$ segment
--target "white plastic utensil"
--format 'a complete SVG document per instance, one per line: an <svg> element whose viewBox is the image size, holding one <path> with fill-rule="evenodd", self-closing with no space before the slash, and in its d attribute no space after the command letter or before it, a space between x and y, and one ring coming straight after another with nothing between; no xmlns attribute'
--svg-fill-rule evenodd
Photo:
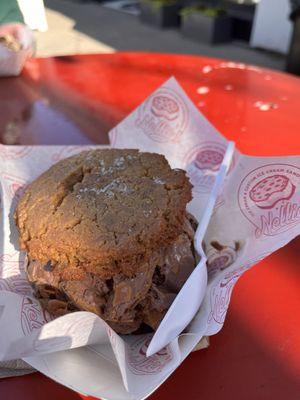
<svg viewBox="0 0 300 400"><path fill-rule="evenodd" d="M207 259L202 248L202 244L203 238L207 229L220 187L223 183L231 163L235 147L234 142L229 142L221 165L209 197L205 211L196 231L194 242L195 247L201 258L199 263L181 289L153 336L146 353L147 357L151 356L163 348L174 339L183 331L193 318L200 306L204 297L207 284L207 274L206 263Z"/></svg>

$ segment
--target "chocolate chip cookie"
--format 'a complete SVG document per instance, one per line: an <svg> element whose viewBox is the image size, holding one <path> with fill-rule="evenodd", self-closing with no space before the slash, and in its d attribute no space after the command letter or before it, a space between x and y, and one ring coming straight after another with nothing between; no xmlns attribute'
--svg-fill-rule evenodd
<svg viewBox="0 0 300 400"><path fill-rule="evenodd" d="M78 309L97 313L119 333L129 333L138 329L143 322L155 328L196 264L193 243L194 230L186 212L186 205L191 199L191 185L184 171L171 169L164 156L152 153L143 153L136 150L106 149L86 151L58 162L28 186L18 204L15 213L15 220L19 230L21 248L27 252L29 261L28 276L35 288L37 296L53 314L60 315Z"/></svg>

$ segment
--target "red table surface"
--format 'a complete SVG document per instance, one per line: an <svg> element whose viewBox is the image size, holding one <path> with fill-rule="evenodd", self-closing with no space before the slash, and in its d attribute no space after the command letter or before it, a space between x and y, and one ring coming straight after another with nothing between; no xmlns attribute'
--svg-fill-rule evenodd
<svg viewBox="0 0 300 400"><path fill-rule="evenodd" d="M107 142L107 132L170 76L175 76L194 102L204 114L227 138L235 141L237 146L242 152L254 155L300 155L300 80L288 75L267 70L203 57L144 53L119 53L110 55L70 56L29 60L21 77L0 79L0 142L15 144L82 144ZM233 292L231 303L224 327L220 333L211 338L211 346L207 349L191 354L162 387L151 396L152 400L180 398L214 400L236 399L251 400L279 399L296 400L300 398L300 317L299 273L300 237L255 266L239 280ZM7 400L54 400L76 400L84 397L61 386L38 373L0 380L0 398Z"/></svg>

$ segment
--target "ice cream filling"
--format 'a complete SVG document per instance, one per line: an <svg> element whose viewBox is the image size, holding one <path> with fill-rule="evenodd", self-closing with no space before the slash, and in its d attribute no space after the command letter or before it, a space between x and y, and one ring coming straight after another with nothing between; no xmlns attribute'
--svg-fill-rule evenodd
<svg viewBox="0 0 300 400"><path fill-rule="evenodd" d="M155 330L183 285L195 267L197 262L193 245L193 240L195 229L195 221L188 217L183 226L183 231L172 244L165 248L157 250L149 260L140 266L138 273L132 277L128 277L123 274L118 274L110 279L103 280L96 275L88 272L82 280L62 280L61 267L48 264L44 265L34 260L29 261L27 270L28 278L34 287L36 295L41 301L49 312L55 316L59 316L75 310L83 310L95 313L105 320L109 325L119 333L124 334L136 331L143 322Z"/></svg>

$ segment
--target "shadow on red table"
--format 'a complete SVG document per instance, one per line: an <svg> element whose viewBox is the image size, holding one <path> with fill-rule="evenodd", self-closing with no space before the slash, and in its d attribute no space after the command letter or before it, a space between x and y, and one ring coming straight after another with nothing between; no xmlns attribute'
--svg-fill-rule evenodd
<svg viewBox="0 0 300 400"><path fill-rule="evenodd" d="M2 395L8 400L16 399L29 400L45 399L48 400L78 400L85 399L85 397L53 381L39 373L34 373L32 374L13 378L13 386L11 378L7 378L0 380L0 390Z"/></svg>
<svg viewBox="0 0 300 400"><path fill-rule="evenodd" d="M253 337L235 314L229 311L226 322L221 332L211 339L210 348L191 354L185 362L155 394L150 397L151 400L164 400L173 398L184 399L188 390L189 399L209 399L220 400L233 398L246 400L261 399L296 399L296 393L299 393L300 387L299 380L288 373L279 360L271 354L269 350L259 343L259 338ZM255 393L260 393L260 397L253 397ZM243 358L245 363L240 363ZM228 366L228 368L224 368L224 364Z"/></svg>

